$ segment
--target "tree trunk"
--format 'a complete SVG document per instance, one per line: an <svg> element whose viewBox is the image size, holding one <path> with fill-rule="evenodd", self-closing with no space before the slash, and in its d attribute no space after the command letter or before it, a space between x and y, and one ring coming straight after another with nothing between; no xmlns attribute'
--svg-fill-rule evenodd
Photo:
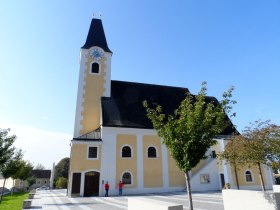
<svg viewBox="0 0 280 210"><path fill-rule="evenodd" d="M237 187L238 191L239 189L239 183L237 173L237 169L235 165L234 168L235 175Z"/></svg>
<svg viewBox="0 0 280 210"><path fill-rule="evenodd" d="M6 178L4 178L4 182L3 187L1 193L0 200L0 204L2 201L2 197L4 192L4 188L6 180Z"/></svg>
<svg viewBox="0 0 280 210"><path fill-rule="evenodd" d="M192 200L191 187L190 183L189 172L185 172L185 176L187 189L189 200L189 206L190 210L193 210L193 204Z"/></svg>
<svg viewBox="0 0 280 210"><path fill-rule="evenodd" d="M258 163L259 175L260 180L263 192L264 191L266 191L263 179L262 170L261 172L261 167L260 163Z"/></svg>

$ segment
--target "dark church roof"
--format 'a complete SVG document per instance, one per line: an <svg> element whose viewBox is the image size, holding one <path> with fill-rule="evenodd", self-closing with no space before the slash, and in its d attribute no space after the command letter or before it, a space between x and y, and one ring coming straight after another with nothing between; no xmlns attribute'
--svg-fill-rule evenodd
<svg viewBox="0 0 280 210"><path fill-rule="evenodd" d="M186 94L190 91L186 88L165 86L159 85L146 84L130 82L116 81L111 81L111 97L102 97L102 112L103 126L108 127L123 127L132 128L153 129L152 123L150 121L146 116L146 111L143 106L142 102L146 100L150 104L158 105L158 104L162 106L164 113L169 114L173 114L174 110L178 108L181 102L186 96ZM235 130L234 126L229 126L222 135L227 135L232 134ZM206 101L213 101L216 103L218 102L216 98L212 97L206 97Z"/></svg>
<svg viewBox="0 0 280 210"><path fill-rule="evenodd" d="M48 179L51 177L51 170L32 170L32 175L37 178L41 178Z"/></svg>
<svg viewBox="0 0 280 210"><path fill-rule="evenodd" d="M97 19L93 18L91 22L90 28L88 34L86 41L86 42L83 47L81 48L88 49L94 46L97 46L101 48L106 52L111 52L111 51L108 47L104 31L102 23L103 22L99 19Z"/></svg>

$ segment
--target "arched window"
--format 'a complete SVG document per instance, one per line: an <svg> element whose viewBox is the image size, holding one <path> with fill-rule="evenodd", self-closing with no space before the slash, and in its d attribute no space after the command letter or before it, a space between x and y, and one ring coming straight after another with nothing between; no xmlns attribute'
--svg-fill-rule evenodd
<svg viewBox="0 0 280 210"><path fill-rule="evenodd" d="M125 184L132 184L131 174L129 172L125 172L122 177L122 183Z"/></svg>
<svg viewBox="0 0 280 210"><path fill-rule="evenodd" d="M247 171L246 170L245 175L246 182L253 182L252 175L253 174L249 171Z"/></svg>
<svg viewBox="0 0 280 210"><path fill-rule="evenodd" d="M91 64L93 65L91 66L92 68L91 69L91 73L95 73L98 74L99 72L99 64L95 62Z"/></svg>
<svg viewBox="0 0 280 210"><path fill-rule="evenodd" d="M156 158L157 156L157 152L155 147L151 146L148 148L148 158Z"/></svg>
<svg viewBox="0 0 280 210"><path fill-rule="evenodd" d="M122 149L122 157L129 158L127 157L132 157L132 155L131 148L128 146L124 146Z"/></svg>

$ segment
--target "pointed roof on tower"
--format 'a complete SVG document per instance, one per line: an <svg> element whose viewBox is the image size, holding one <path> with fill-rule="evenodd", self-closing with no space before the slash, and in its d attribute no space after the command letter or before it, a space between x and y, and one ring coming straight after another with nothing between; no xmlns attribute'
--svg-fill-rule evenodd
<svg viewBox="0 0 280 210"><path fill-rule="evenodd" d="M81 47L84 49L88 49L94 46L97 46L101 48L106 52L108 52L112 53L112 52L108 47L104 31L101 19L99 19L93 18L91 22L90 28L88 34L85 44Z"/></svg>

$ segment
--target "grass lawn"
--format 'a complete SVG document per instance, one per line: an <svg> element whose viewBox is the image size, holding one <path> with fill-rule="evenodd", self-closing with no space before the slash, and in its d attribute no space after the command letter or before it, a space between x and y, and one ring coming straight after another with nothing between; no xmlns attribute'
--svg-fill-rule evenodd
<svg viewBox="0 0 280 210"><path fill-rule="evenodd" d="M22 210L23 199L24 200L28 198L28 193L14 193L12 197L10 194L2 196L2 203L0 205L0 210Z"/></svg>

